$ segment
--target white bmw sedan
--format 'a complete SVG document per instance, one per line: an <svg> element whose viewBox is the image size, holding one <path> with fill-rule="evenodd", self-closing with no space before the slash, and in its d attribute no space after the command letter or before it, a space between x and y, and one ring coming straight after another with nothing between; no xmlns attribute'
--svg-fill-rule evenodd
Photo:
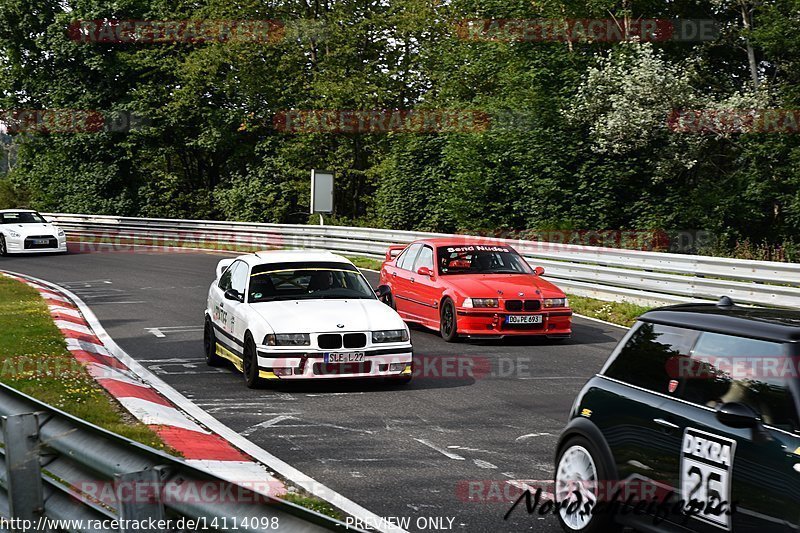
<svg viewBox="0 0 800 533"><path fill-rule="evenodd" d="M0 210L0 255L4 256L13 253L67 252L66 236L63 230L49 223L37 212L33 210L17 209Z"/></svg>
<svg viewBox="0 0 800 533"><path fill-rule="evenodd" d="M379 300L359 270L346 258L327 252L295 251L267 251L219 261L216 277L209 290L205 315L204 346L207 363L215 367L227 359L243 372L248 387L254 388L269 381L281 380L381 377L407 382L412 377L412 350L408 328L396 312Z"/></svg>

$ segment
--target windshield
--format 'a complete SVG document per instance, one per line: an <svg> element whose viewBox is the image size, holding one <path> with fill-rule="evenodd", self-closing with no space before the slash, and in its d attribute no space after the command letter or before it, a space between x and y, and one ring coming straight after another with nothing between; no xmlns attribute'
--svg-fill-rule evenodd
<svg viewBox="0 0 800 533"><path fill-rule="evenodd" d="M20 224L43 223L47 223L43 217L37 213L33 212L14 212L12 213L4 213L0 214L0 221L4 224Z"/></svg>
<svg viewBox="0 0 800 533"><path fill-rule="evenodd" d="M443 275L454 274L484 274L489 273L528 274L533 272L525 260L514 250L509 247L499 246L469 245L467 246L460 246L438 247L438 254L439 274Z"/></svg>
<svg viewBox="0 0 800 533"><path fill-rule="evenodd" d="M285 300L334 299L375 299L376 297L369 284L355 267L340 263L305 263L301 264L276 264L264 265L253 268L250 278L248 301L252 303Z"/></svg>

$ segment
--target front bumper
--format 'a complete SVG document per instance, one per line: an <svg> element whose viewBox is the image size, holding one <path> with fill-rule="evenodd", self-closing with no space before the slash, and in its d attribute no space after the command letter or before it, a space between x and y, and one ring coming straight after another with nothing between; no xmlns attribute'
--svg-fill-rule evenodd
<svg viewBox="0 0 800 533"><path fill-rule="evenodd" d="M26 237L14 238L6 236L6 249L8 254L31 253L50 253L67 252L67 242L66 237L53 237L52 242L47 245L32 245L30 241L26 244Z"/></svg>
<svg viewBox="0 0 800 533"><path fill-rule="evenodd" d="M543 336L566 337L571 335L572 310L568 309L557 309L532 312L510 312L503 310L457 308L457 321L459 334L470 336ZM505 318L510 315L521 316L542 315L542 321L538 324L508 324Z"/></svg>
<svg viewBox="0 0 800 533"><path fill-rule="evenodd" d="M263 346L258 348L259 377L266 379L295 380L312 379L368 378L373 377L396 378L411 377L413 369L413 352L411 344L386 348L370 348L333 350L311 349L298 352L296 348L291 352L283 350L265 350ZM364 352L364 361L357 363L325 363L325 353L359 353Z"/></svg>

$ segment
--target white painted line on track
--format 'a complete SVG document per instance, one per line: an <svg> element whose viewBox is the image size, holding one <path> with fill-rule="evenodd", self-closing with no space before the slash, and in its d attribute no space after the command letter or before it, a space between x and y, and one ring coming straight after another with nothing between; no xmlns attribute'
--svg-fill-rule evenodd
<svg viewBox="0 0 800 533"><path fill-rule="evenodd" d="M533 433L522 435L516 438L515 441L520 441L525 440L530 438L534 438L544 436L552 436L552 434L547 432L542 432L540 433Z"/></svg>
<svg viewBox="0 0 800 533"><path fill-rule="evenodd" d="M629 329L629 327L607 321L604 320L575 313L572 315L580 318L605 324L611 326L627 330Z"/></svg>
<svg viewBox="0 0 800 533"><path fill-rule="evenodd" d="M353 501L325 486L237 433L216 419L147 369L123 350L105 330L93 311L79 298L74 293L60 286L27 275L12 272L13 275L27 278L37 283L58 289L75 303L98 337L115 356L143 380L186 413L245 453L308 492L330 503L348 514L369 524L375 524L374 529L381 532L394 533L408 533L400 527L387 521ZM228 479L236 484L237 479Z"/></svg>
<svg viewBox="0 0 800 533"><path fill-rule="evenodd" d="M465 458L461 456L451 452L446 449L440 447L424 439L414 438L414 440L442 454L451 459L458 460L465 460Z"/></svg>
<svg viewBox="0 0 800 533"><path fill-rule="evenodd" d="M252 426L240 432L241 436L246 437L259 430L260 429L273 426L277 424L282 421L292 419L296 419L296 417L289 415L280 415L273 418Z"/></svg>
<svg viewBox="0 0 800 533"><path fill-rule="evenodd" d="M479 459L473 459L473 463L480 468L485 469L497 469L498 467L490 462Z"/></svg>

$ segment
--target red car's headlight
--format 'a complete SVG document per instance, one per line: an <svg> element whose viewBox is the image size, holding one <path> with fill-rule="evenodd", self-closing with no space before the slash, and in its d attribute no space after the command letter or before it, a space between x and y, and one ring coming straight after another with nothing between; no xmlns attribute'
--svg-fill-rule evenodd
<svg viewBox="0 0 800 533"><path fill-rule="evenodd" d="M543 301L543 307L547 308L558 307L568 307L568 298L545 298Z"/></svg>
<svg viewBox="0 0 800 533"><path fill-rule="evenodd" d="M499 302L497 298L467 298L464 302L463 307L468 308L495 308L499 307Z"/></svg>

